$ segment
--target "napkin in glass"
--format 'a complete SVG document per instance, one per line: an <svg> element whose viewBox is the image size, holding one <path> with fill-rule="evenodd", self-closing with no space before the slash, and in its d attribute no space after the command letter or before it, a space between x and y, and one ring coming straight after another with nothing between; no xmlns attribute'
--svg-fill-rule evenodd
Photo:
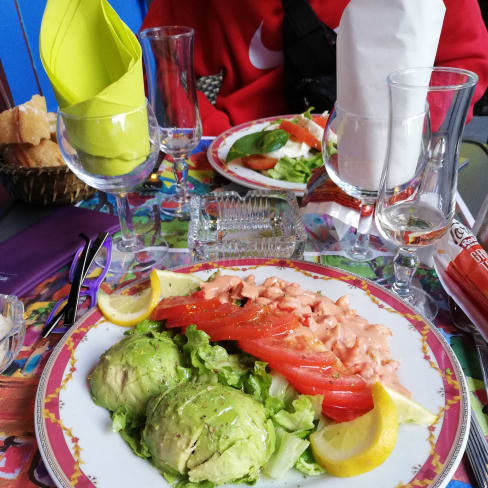
<svg viewBox="0 0 488 488"><path fill-rule="evenodd" d="M379 118L385 121L372 120L370 124L363 124L362 136L355 131L355 139L343 137L338 151L340 176L349 183L365 190L377 190L379 183L386 153L387 137L387 123L389 108L388 89L386 81L387 75L395 70L412 67L433 67L445 11L443 0L351 0L344 10L338 29L337 46L337 102L343 111L364 117ZM422 129L421 125L402 146L403 151L395 168L398 174L394 175L399 184L407 180L415 168ZM406 113L415 114L424 111L425 93L418 93L404 102ZM343 134L347 134L348 127L342 127ZM360 157L356 148L361 148Z"/></svg>
<svg viewBox="0 0 488 488"><path fill-rule="evenodd" d="M118 16L106 0L48 0L42 20L40 36L40 56L55 93L60 109L73 117L67 124L70 138L81 156L83 165L87 171L110 176L126 174L141 163L149 152L147 117L144 111L135 111L129 116L130 128L122 138L116 130L117 138L113 137L111 116L133 111L145 105L144 81L142 67L142 51L136 37ZM110 117L101 121L92 118Z"/></svg>

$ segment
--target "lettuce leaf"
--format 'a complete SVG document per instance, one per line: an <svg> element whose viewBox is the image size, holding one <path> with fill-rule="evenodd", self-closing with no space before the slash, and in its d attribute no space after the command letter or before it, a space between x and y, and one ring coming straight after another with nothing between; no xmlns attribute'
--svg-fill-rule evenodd
<svg viewBox="0 0 488 488"><path fill-rule="evenodd" d="M315 420L315 409L310 396L306 395L299 395L292 403L290 410L281 410L273 416L273 422L289 432L294 433L300 437L306 437L310 432L315 429L314 418Z"/></svg>
<svg viewBox="0 0 488 488"><path fill-rule="evenodd" d="M274 179L282 180L300 183L306 183L309 179L314 169L322 165L322 158L321 153L317 153L316 155L310 158L301 157L295 158L288 157L286 156L280 159L276 165L271 169L262 172L263 174Z"/></svg>
<svg viewBox="0 0 488 488"><path fill-rule="evenodd" d="M274 479L281 479L292 468L309 445L309 441L304 440L293 434L292 434L281 428L276 429L276 447L271 457L264 467L263 470L264 474Z"/></svg>
<svg viewBox="0 0 488 488"><path fill-rule="evenodd" d="M244 385L244 391L252 396L257 400L264 404L269 396L269 389L272 381L272 377L266 370L267 363L260 361L255 361L253 370L250 373L245 380Z"/></svg>
<svg viewBox="0 0 488 488"><path fill-rule="evenodd" d="M285 377L278 373L272 372L272 382L269 389L269 394L270 396L280 400L282 403L284 408L288 409L299 394L295 389L288 381Z"/></svg>
<svg viewBox="0 0 488 488"><path fill-rule="evenodd" d="M310 476L314 476L326 473L326 470L316 462L313 456L310 446L301 454L294 466L294 468L306 475Z"/></svg>
<svg viewBox="0 0 488 488"><path fill-rule="evenodd" d="M142 440L142 431L144 427L144 422L135 418L131 410L126 406L121 406L111 414L112 418L112 430L119 433L120 435L136 455L143 458L149 458L150 454L146 446Z"/></svg>
<svg viewBox="0 0 488 488"><path fill-rule="evenodd" d="M186 329L185 334L188 342L183 346L183 353L193 368L196 368L200 381L206 381L211 382L216 380L221 384L238 388L242 388L244 380L249 369L241 363L238 355L231 355L222 346L210 344L208 334L192 325Z"/></svg>

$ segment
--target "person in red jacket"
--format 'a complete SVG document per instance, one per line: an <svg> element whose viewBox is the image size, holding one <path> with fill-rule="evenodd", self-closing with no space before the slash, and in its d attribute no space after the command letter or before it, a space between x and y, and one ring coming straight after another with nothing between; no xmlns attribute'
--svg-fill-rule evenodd
<svg viewBox="0 0 488 488"><path fill-rule="evenodd" d="M211 104L202 92L198 93L204 135L217 135L231 127L247 121L263 117L290 113L284 96L282 35L283 11L281 0L153 0L145 19L142 28L166 25L186 25L195 28L195 72L197 77L223 73L223 82L215 105ZM482 18L477 0L444 0L446 11L435 64L468 69L478 74L479 80L472 104L482 96L488 86L488 34ZM349 0L310 0L310 4L319 19L333 30L338 26L343 11Z"/></svg>

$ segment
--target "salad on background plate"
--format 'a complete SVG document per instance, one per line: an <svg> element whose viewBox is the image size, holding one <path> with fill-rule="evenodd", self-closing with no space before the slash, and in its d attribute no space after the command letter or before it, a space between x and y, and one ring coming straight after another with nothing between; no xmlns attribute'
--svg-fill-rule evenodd
<svg viewBox="0 0 488 488"><path fill-rule="evenodd" d="M249 122L230 129L216 138L209 147L207 155L209 162L215 170L232 181L253 189L280 189L293 191L299 196L303 195L308 181L314 169L322 165L321 148L323 132L327 122L328 114L312 114L308 111L302 114L271 117Z"/></svg>
<svg viewBox="0 0 488 488"><path fill-rule="evenodd" d="M412 485L445 486L461 459L470 415L465 381L455 356L438 331L389 292L363 279L332 268L298 261L243 259L230 262L206 263L181 269L177 273L153 270L150 283L132 284L123 294L100 296L98 309L89 313L65 336L51 356L40 381L36 404L36 433L44 461L58 486L147 486L168 483L182 487L258 482L258 486L360 487ZM336 476L355 476L349 480Z"/></svg>

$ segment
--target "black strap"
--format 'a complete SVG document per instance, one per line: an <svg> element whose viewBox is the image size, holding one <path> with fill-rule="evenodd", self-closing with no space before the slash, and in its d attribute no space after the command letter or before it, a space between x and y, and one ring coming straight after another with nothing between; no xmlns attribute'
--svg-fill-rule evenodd
<svg viewBox="0 0 488 488"><path fill-rule="evenodd" d="M285 85L285 95L292 111L301 112L311 106L315 107L316 111L331 109L335 101L336 93L336 35L334 31L320 21L307 0L282 0L284 13L283 26L283 38Z"/></svg>

